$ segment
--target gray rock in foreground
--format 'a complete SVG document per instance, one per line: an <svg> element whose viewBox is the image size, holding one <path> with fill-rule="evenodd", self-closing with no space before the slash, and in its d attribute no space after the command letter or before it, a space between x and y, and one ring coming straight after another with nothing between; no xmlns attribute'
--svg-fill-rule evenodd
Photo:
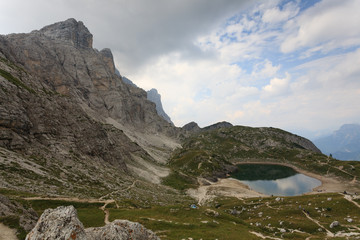
<svg viewBox="0 0 360 240"><path fill-rule="evenodd" d="M49 209L45 210L38 221L36 225L27 235L26 240L54 239L71 239L84 240L88 239L85 233L83 225L79 220L77 216L77 210L72 206L61 206L55 209Z"/></svg>
<svg viewBox="0 0 360 240"><path fill-rule="evenodd" d="M132 222L125 220L116 220L111 223L104 226L105 227L89 228L85 229L78 218L76 209L72 206L64 207L62 206L55 209L47 209L42 215L33 230L27 235L26 240L55 239L92 240L147 240L161 240L154 233L138 223Z"/></svg>
<svg viewBox="0 0 360 240"><path fill-rule="evenodd" d="M125 220L115 220L103 227L93 228L84 229L89 239L94 240L98 239L109 240L125 240L129 239L140 240L161 240L151 231L146 229L145 227L138 223Z"/></svg>

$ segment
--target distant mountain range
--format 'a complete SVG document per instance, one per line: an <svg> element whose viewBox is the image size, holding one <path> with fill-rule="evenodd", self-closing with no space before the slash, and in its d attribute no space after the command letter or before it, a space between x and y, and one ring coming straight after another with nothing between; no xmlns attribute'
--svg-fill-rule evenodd
<svg viewBox="0 0 360 240"><path fill-rule="evenodd" d="M360 160L360 124L346 124L341 126L339 130L334 131L330 136L323 137L313 141L316 146L325 154L330 154L335 158L341 160Z"/></svg>

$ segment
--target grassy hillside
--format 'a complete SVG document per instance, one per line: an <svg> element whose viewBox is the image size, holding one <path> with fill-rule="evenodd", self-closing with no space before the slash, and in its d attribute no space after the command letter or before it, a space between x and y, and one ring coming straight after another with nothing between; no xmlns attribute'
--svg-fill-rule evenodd
<svg viewBox="0 0 360 240"><path fill-rule="evenodd" d="M288 164L317 174L337 177L345 181L352 181L355 177L360 178L360 162L352 161L340 161L319 153L315 146L308 140L279 129L271 128L255 128L239 126L228 128L223 128L209 131L205 131L195 134L184 141L182 148L175 151L168 165L174 170L171 175L164 179L163 183L178 189L185 189L197 184L196 177L204 177L210 179L214 179L214 177L224 177L226 173L233 171L233 164L244 162L267 162Z"/></svg>

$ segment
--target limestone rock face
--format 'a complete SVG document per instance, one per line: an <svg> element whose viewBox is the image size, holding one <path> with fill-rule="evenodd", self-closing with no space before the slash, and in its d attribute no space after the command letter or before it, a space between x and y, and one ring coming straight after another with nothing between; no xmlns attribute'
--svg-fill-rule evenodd
<svg viewBox="0 0 360 240"><path fill-rule="evenodd" d="M161 240L152 231L145 228L140 224L135 222L131 222L126 220L115 220L103 227L96 228L92 228L84 229L87 235L89 240L95 240L99 239L106 240L126 240L130 239L139 240Z"/></svg>
<svg viewBox="0 0 360 240"><path fill-rule="evenodd" d="M92 48L93 36L81 21L78 22L72 18L65 21L52 24L41 29L40 31L46 36L53 39L58 40L70 42L72 44L77 47Z"/></svg>
<svg viewBox="0 0 360 240"><path fill-rule="evenodd" d="M26 240L54 239L69 239L86 240L87 238L83 225L79 220L77 216L77 210L72 206L63 207L65 206L61 206L55 209L48 209L44 211L33 230L28 233Z"/></svg>
<svg viewBox="0 0 360 240"><path fill-rule="evenodd" d="M145 91L136 87L131 88L122 81L120 76L116 75L113 57L110 49L97 50L92 48L92 35L81 21L77 22L74 18L47 26L38 31L34 31L28 34L12 34L0 37L0 50L6 59L18 65L32 75L38 77L39 88L48 87L60 94L71 97L74 102L96 112L96 118L104 120L109 117L114 119L126 126L153 133L158 132L169 134L174 134L174 127L159 116L153 103L147 100Z"/></svg>
<svg viewBox="0 0 360 240"><path fill-rule="evenodd" d="M28 233L26 240L55 239L98 240L161 240L152 231L147 229L138 223L125 220L116 220L103 227L91 228L84 229L82 224L78 218L76 209L72 206L68 206L66 207L62 206L55 209L47 209L41 216L33 230Z"/></svg>

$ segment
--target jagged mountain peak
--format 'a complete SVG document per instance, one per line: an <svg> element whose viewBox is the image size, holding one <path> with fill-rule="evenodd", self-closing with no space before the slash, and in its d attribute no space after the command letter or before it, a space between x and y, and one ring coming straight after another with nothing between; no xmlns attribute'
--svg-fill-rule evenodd
<svg viewBox="0 0 360 240"><path fill-rule="evenodd" d="M78 21L73 18L71 18L64 21L58 22L44 27L39 31L46 36L51 38L69 42L73 44L73 45L77 47L92 48L93 40L93 36L85 25L82 21Z"/></svg>

